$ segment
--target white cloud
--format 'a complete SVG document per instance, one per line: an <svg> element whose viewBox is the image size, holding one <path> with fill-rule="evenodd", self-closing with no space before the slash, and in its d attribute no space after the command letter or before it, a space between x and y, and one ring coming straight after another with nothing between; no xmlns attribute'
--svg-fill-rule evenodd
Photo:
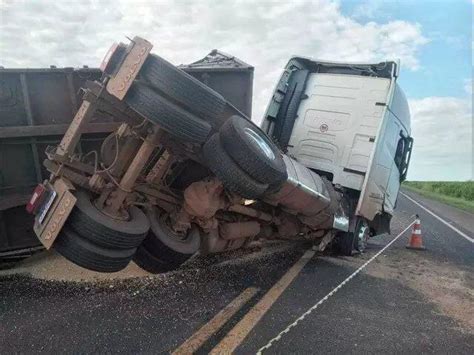
<svg viewBox="0 0 474 355"><path fill-rule="evenodd" d="M358 3L358 4L354 9L352 16L353 17L357 19L373 19L379 14L380 10L383 10L383 2L382 2L378 0L366 0Z"/></svg>
<svg viewBox="0 0 474 355"><path fill-rule="evenodd" d="M410 100L409 104L412 116L412 135L415 140L413 154L408 176L409 180L467 180L472 178L472 153L473 149L472 130L473 121L471 100L467 98L443 97L429 97L417 100Z"/></svg>
<svg viewBox="0 0 474 355"><path fill-rule="evenodd" d="M191 62L200 58L214 48L230 53L255 66L254 107L254 119L259 122L282 68L291 55L295 54L339 61L379 61L387 59L400 58L404 67L415 70L420 66L417 57L418 50L427 42L418 24L404 21L393 21L381 24L371 22L363 24L342 14L337 3L324 0L279 2L237 1L107 1L92 0L62 1L13 1L3 0L0 4L0 65L7 67L43 67L53 64L59 66L98 66L109 46L115 41L124 41L124 36L140 35L154 43L154 52L176 64Z"/></svg>
<svg viewBox="0 0 474 355"><path fill-rule="evenodd" d="M471 78L469 79L465 79L464 82L464 89L467 94L472 95L473 93L473 79Z"/></svg>

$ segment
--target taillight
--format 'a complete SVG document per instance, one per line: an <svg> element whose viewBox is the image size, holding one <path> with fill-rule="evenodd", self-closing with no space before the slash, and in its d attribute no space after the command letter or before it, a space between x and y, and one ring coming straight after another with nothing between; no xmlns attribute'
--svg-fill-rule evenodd
<svg viewBox="0 0 474 355"><path fill-rule="evenodd" d="M26 206L26 211L31 214L35 214L38 210L38 208L42 203L47 194L47 190L45 186L43 184L39 184L35 189L32 196Z"/></svg>

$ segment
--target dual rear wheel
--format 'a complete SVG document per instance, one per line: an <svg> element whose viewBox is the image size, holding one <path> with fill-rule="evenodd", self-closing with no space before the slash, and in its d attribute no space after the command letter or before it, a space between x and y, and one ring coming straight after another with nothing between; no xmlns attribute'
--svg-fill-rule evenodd
<svg viewBox="0 0 474 355"><path fill-rule="evenodd" d="M67 222L54 244L55 250L67 259L76 264L87 269L100 272L116 272L122 270L133 260L143 269L152 273L158 273L174 270L197 252L200 246L200 234L198 227L193 227L186 233L177 233L172 230L167 215L156 208L149 209L146 214L134 205L128 209L129 220L118 220L106 215L99 211L94 204L92 195L85 191L76 191L77 202Z"/></svg>
<svg viewBox="0 0 474 355"><path fill-rule="evenodd" d="M172 228L167 214L155 207L153 207L147 211L151 226L150 231L144 241L138 249L133 259L138 266L151 273L159 273L174 270L180 266L199 250L201 241L200 231L196 226L192 226L188 231L181 233L175 232Z"/></svg>
<svg viewBox="0 0 474 355"><path fill-rule="evenodd" d="M245 198L254 199L261 197L271 188L279 187L287 178L286 168L281 153L273 142L256 126L251 122L239 116L234 115L225 122L218 133L214 134L205 144L203 148L203 154L206 162L211 170L222 182L227 189Z"/></svg>
<svg viewBox="0 0 474 355"><path fill-rule="evenodd" d="M87 192L79 190L75 194L77 202L66 223L53 245L56 250L67 259L78 265L91 270L101 272L115 272L124 269L132 259L138 247L146 237L150 228L150 225L146 216L140 209L134 206L129 207L129 220L118 220L104 214L97 209L93 202L94 196Z"/></svg>

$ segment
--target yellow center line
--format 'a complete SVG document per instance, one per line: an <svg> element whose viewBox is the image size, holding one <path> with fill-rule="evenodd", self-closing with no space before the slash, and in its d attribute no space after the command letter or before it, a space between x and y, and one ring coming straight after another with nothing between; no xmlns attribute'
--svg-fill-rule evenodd
<svg viewBox="0 0 474 355"><path fill-rule="evenodd" d="M209 354L230 354L238 347L264 315L271 307L274 303L300 272L307 263L314 255L316 251L308 250L282 277L263 297L242 319L221 341Z"/></svg>
<svg viewBox="0 0 474 355"><path fill-rule="evenodd" d="M175 350L171 353L175 355L187 354L191 354L195 352L214 334L248 302L251 298L255 296L259 289L257 288L251 287L246 289L217 314Z"/></svg>

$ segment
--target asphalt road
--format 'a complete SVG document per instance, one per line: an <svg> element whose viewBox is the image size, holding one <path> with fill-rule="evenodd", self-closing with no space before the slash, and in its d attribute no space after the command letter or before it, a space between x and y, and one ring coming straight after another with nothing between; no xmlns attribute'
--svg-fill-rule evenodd
<svg viewBox="0 0 474 355"><path fill-rule="evenodd" d="M380 236L373 238L367 253L352 258L318 255L309 261L237 348L236 353L254 353L309 308L325 296L405 228L412 220L415 213L420 215L426 252L417 252L405 249L409 231L372 262L362 271L263 353L465 353L474 354L474 244L459 235L447 226L402 196L392 226L392 236ZM174 350L248 287L258 287L258 293L199 348L198 353L206 353L212 350L306 251L309 246L301 244L292 246L277 245L264 249L239 252L242 257L235 261L229 254L208 260L198 260L187 268L170 274L126 280L114 280L91 283L77 283L38 280L24 275L3 276L0 280L0 348L2 353L21 352L81 352L168 353ZM411 195L421 203L434 211L468 235L474 235L468 222L473 218L460 217L460 211Z"/></svg>

